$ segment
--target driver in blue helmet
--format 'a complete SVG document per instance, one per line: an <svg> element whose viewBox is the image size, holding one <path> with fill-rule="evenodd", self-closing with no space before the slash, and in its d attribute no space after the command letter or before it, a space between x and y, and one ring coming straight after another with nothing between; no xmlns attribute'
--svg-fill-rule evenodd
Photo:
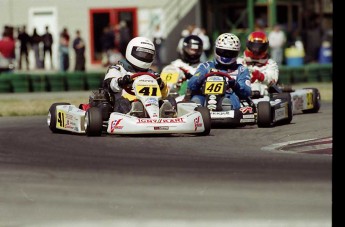
<svg viewBox="0 0 345 227"><path fill-rule="evenodd" d="M205 102L205 98L201 90L206 74L219 71L230 75L234 80L227 80L227 88L225 92L225 97L229 99L233 110L240 109L240 99L245 99L251 96L251 89L250 74L248 68L242 65L237 63L237 58L239 54L241 46L239 38L235 35L231 33L224 33L219 35L215 42L214 55L214 60L203 63L199 65L194 75L190 79L188 83L187 97L186 100L190 100L200 105L204 106Z"/></svg>

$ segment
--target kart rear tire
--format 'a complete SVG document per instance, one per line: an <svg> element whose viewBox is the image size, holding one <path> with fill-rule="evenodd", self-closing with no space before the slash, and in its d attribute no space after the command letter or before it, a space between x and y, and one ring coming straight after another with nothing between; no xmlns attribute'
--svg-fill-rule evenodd
<svg viewBox="0 0 345 227"><path fill-rule="evenodd" d="M92 107L88 109L85 114L85 131L87 136L101 136L103 128L103 120L102 113L101 109L100 109L96 107Z"/></svg>
<svg viewBox="0 0 345 227"><path fill-rule="evenodd" d="M269 101L262 101L257 104L257 123L258 127L262 128L266 128L271 126L272 120L272 113L271 106Z"/></svg>
<svg viewBox="0 0 345 227"><path fill-rule="evenodd" d="M47 119L47 123L50 129L53 133L61 133L65 131L56 128L57 117L56 108L58 105L70 105L70 103L64 102L60 102L58 103L53 103L50 107L48 113Z"/></svg>
<svg viewBox="0 0 345 227"><path fill-rule="evenodd" d="M288 118L281 121L282 124L290 124L292 120L293 116L292 106L291 95L290 93L284 93L286 92L277 94L276 98L278 99L282 99L283 101L287 101L288 103Z"/></svg>
<svg viewBox="0 0 345 227"><path fill-rule="evenodd" d="M313 101L312 99L313 104L313 108L311 109L306 110L302 110L303 113L317 113L319 111L321 104L320 105L321 100L321 96L319 90L316 88L302 88L305 89L311 89L313 92Z"/></svg>
<svg viewBox="0 0 345 227"><path fill-rule="evenodd" d="M201 113L202 119L204 123L204 126L205 130L201 133L198 135L205 136L206 136L210 134L211 128L211 117L209 109L207 107L203 107L199 106L201 107L196 107L195 110Z"/></svg>

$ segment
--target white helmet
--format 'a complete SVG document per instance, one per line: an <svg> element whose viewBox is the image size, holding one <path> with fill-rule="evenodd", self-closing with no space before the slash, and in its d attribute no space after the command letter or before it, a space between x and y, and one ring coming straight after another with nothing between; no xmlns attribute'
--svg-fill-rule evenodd
<svg viewBox="0 0 345 227"><path fill-rule="evenodd" d="M147 38L143 37L134 37L128 44L126 50L126 56L125 56L127 60L132 66L138 70L146 71L146 70L150 68L154 60L155 52L155 48L153 42Z"/></svg>
<svg viewBox="0 0 345 227"><path fill-rule="evenodd" d="M230 33L226 33L219 35L215 43L215 52L214 52L216 60L220 63L225 65L229 65L235 62L237 58L240 51L241 45L239 38L235 35Z"/></svg>

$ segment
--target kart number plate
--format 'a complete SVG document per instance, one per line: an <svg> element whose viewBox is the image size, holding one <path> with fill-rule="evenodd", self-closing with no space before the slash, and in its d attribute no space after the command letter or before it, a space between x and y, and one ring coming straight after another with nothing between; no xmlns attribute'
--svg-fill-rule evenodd
<svg viewBox="0 0 345 227"><path fill-rule="evenodd" d="M66 124L66 115L65 111L58 110L56 114L57 114L56 119L56 128L61 128L61 129L65 128Z"/></svg>
<svg viewBox="0 0 345 227"><path fill-rule="evenodd" d="M224 81L206 81L204 88L204 94L208 95L211 94L223 94L225 90L224 91L225 83Z"/></svg>
<svg viewBox="0 0 345 227"><path fill-rule="evenodd" d="M313 104L313 94L312 93L308 93L306 94L307 104L307 109L312 109L314 107Z"/></svg>
<svg viewBox="0 0 345 227"><path fill-rule="evenodd" d="M174 84L178 82L179 73L177 72L162 72L160 76L164 82L169 83L170 83Z"/></svg>
<svg viewBox="0 0 345 227"><path fill-rule="evenodd" d="M158 86L156 85L137 85L136 88L136 93L141 95L142 96L147 96L162 97L161 92Z"/></svg>

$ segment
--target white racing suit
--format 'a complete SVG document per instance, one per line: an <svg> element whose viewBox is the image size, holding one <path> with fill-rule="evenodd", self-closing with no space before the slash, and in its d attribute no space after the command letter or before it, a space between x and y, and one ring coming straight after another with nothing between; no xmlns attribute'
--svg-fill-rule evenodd
<svg viewBox="0 0 345 227"><path fill-rule="evenodd" d="M251 84L252 92L259 91L260 95L264 96L268 95L268 90L267 92L268 85L275 84L277 83L278 79L279 71L277 63L272 59L269 59L264 62L266 63L262 63L251 61L249 59L249 61L244 58L239 58L238 57L237 62L242 64L247 67L250 73L250 74L252 78L252 73L256 70L257 70L264 74L264 80L262 81L254 80L256 81L251 81L252 83Z"/></svg>

